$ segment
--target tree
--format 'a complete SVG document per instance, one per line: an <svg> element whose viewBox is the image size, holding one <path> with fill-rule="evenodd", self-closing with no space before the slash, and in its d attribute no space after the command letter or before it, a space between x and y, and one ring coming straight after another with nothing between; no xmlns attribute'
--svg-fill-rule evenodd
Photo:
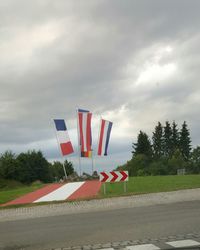
<svg viewBox="0 0 200 250"><path fill-rule="evenodd" d="M53 178L53 179L57 180L61 180L59 179L64 178L64 174L63 163L62 163L59 161L54 161L53 164L51 164L50 168L51 174ZM72 163L66 160L64 161L64 165L66 172L67 176L72 175L74 172L74 168Z"/></svg>
<svg viewBox="0 0 200 250"><path fill-rule="evenodd" d="M189 173L200 174L200 146L196 146L198 147L194 148L191 154L191 164L188 170Z"/></svg>
<svg viewBox="0 0 200 250"><path fill-rule="evenodd" d="M149 159L146 155L142 154L137 154L129 161L127 163L125 167L124 168L123 166L124 170L128 170L130 176L145 175L149 175L149 168L148 170L149 164Z"/></svg>
<svg viewBox="0 0 200 250"><path fill-rule="evenodd" d="M149 167L150 174L153 175L166 175L168 174L167 165L167 160L164 158L157 160L152 162Z"/></svg>
<svg viewBox="0 0 200 250"><path fill-rule="evenodd" d="M158 124L155 128L155 132L153 132L152 140L152 144L154 159L160 159L163 154L163 130L162 126L160 122L158 122Z"/></svg>
<svg viewBox="0 0 200 250"><path fill-rule="evenodd" d="M57 181L64 177L63 163L62 165L62 163L58 161L54 161L51 165L50 163L50 172L53 179L53 180Z"/></svg>
<svg viewBox="0 0 200 250"><path fill-rule="evenodd" d="M164 155L168 158L170 158L172 155L172 131L170 123L167 121L166 121L164 129L163 142L164 151Z"/></svg>
<svg viewBox="0 0 200 250"><path fill-rule="evenodd" d="M72 163L66 160L65 159L64 164L66 171L67 176L72 175L74 172L74 168Z"/></svg>
<svg viewBox="0 0 200 250"><path fill-rule="evenodd" d="M178 148L179 150L179 132L177 128L177 123L176 125L175 121L173 121L172 128L172 153L173 155Z"/></svg>
<svg viewBox="0 0 200 250"><path fill-rule="evenodd" d="M180 150L184 159L187 161L190 159L191 147L191 142L190 133L187 126L186 121L184 121L184 124L183 122L182 127L180 133L180 140L179 142Z"/></svg>
<svg viewBox="0 0 200 250"><path fill-rule="evenodd" d="M6 151L5 153L1 155L0 160L0 177L6 179L17 179L17 165L16 158L15 154L10 151Z"/></svg>
<svg viewBox="0 0 200 250"><path fill-rule="evenodd" d="M34 181L39 180L45 182L47 182L51 180L50 176L49 165L48 161L45 159L41 151L36 152L35 150L31 151L26 152L28 153L23 153L19 154L17 158L18 164L18 180L24 183L30 183Z"/></svg>
<svg viewBox="0 0 200 250"><path fill-rule="evenodd" d="M152 157L152 152L151 143L149 138L147 134L141 131L140 132L137 138L137 143L133 143L133 152L132 150L133 156L139 155L137 154L142 154L146 155L149 159Z"/></svg>
<svg viewBox="0 0 200 250"><path fill-rule="evenodd" d="M168 161L168 174L172 175L176 175L178 169L182 169L186 167L187 165L179 149L177 149L170 159Z"/></svg>

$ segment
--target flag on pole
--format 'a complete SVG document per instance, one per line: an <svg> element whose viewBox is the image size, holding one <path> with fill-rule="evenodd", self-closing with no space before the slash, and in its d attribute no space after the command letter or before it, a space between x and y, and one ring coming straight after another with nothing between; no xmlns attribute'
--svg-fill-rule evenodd
<svg viewBox="0 0 200 250"><path fill-rule="evenodd" d="M101 118L100 128L100 132L98 146L98 150L97 155L102 156L102 155L106 156L107 154L109 141L111 132L112 126L113 123L109 121L102 119Z"/></svg>
<svg viewBox="0 0 200 250"><path fill-rule="evenodd" d="M55 126L56 128L56 133L59 146L60 145L62 156L70 154L74 152L71 141L70 141L66 125L64 119L54 119Z"/></svg>
<svg viewBox="0 0 200 250"><path fill-rule="evenodd" d="M92 150L91 148L92 142L91 123L92 113L87 110L79 109L78 110L78 128L80 148L81 153L81 157L92 157Z"/></svg>

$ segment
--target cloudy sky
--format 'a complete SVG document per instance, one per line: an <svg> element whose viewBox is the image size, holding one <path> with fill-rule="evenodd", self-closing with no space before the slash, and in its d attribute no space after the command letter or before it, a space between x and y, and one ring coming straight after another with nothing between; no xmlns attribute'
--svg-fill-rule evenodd
<svg viewBox="0 0 200 250"><path fill-rule="evenodd" d="M200 75L200 18L199 14L200 0L175 0L171 1L151 0L97 0L71 1L61 0L57 1L49 0L0 0L0 152L10 149L17 153L31 149L41 149L46 157L50 160L59 159L60 155L58 150L53 127L52 118L66 118L72 143L77 149L76 107L83 108L93 111L93 132L94 150L96 146L100 116L114 122L109 151L111 155L104 159L96 158L96 169L111 169L127 161L131 156L131 144L136 138L139 130L143 130L151 136L153 129L158 121L175 120L180 126L185 119L189 125L194 146L200 143ZM84 169L89 171L92 163L84 158L82 162ZM70 159L77 166L77 151Z"/></svg>

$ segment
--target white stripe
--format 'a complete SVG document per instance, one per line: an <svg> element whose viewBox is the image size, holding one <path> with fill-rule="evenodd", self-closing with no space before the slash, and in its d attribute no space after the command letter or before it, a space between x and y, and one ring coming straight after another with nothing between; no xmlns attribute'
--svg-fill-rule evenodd
<svg viewBox="0 0 200 250"><path fill-rule="evenodd" d="M82 125L83 133L83 141L84 151L87 151L87 146L86 141L87 143L86 137L87 139L87 119L88 113L83 113Z"/></svg>
<svg viewBox="0 0 200 250"><path fill-rule="evenodd" d="M176 248L179 247L186 247L199 246L200 244L199 242L192 240L178 240L180 241L175 241L167 242L165 243L171 246Z"/></svg>
<svg viewBox="0 0 200 250"><path fill-rule="evenodd" d="M59 143L66 143L70 141L69 136L67 131L57 131L57 136Z"/></svg>
<svg viewBox="0 0 200 250"><path fill-rule="evenodd" d="M73 183L68 183L62 186L56 190L42 197L35 201L33 202L42 202L51 201L64 200L66 199L72 194L85 183L83 182L75 182Z"/></svg>
<svg viewBox="0 0 200 250"><path fill-rule="evenodd" d="M121 180L122 176L123 175L119 172L117 172L118 176L118 177L115 181L115 182L119 182Z"/></svg>
<svg viewBox="0 0 200 250"><path fill-rule="evenodd" d="M126 249L131 250L156 250L160 249L160 248L152 244L144 244L142 245L128 246L127 245Z"/></svg>
<svg viewBox="0 0 200 250"><path fill-rule="evenodd" d="M113 176L111 173L107 173L109 177L106 181L106 182L110 182L112 180Z"/></svg>
<svg viewBox="0 0 200 250"><path fill-rule="evenodd" d="M114 248L101 248L103 249L99 249L102 250L114 250Z"/></svg>
<svg viewBox="0 0 200 250"><path fill-rule="evenodd" d="M102 150L101 155L104 155L105 151L106 141L108 128L109 122L105 121L105 123L103 135L102 146Z"/></svg>

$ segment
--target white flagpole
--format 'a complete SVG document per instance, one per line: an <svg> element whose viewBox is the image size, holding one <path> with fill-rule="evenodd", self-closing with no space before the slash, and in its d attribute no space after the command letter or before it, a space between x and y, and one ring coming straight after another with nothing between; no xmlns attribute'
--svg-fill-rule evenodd
<svg viewBox="0 0 200 250"><path fill-rule="evenodd" d="M100 116L99 127L98 139L97 144L96 156L98 156L98 148L100 139L101 127L102 116ZM98 158L99 157L96 157L96 161Z"/></svg>
<svg viewBox="0 0 200 250"><path fill-rule="evenodd" d="M82 172L81 167L81 158L80 160L81 152L80 137L78 127L79 127L79 123L78 120L79 122L78 118L79 120L78 115L78 108L77 111L77 131L78 145L78 157L79 165L79 169L80 177L82 173L80 172Z"/></svg>
<svg viewBox="0 0 200 250"><path fill-rule="evenodd" d="M56 137L58 148L58 149L60 152L62 156L63 162L63 164L62 164L65 176L66 180L67 179L66 168L65 170L64 161L64 156L62 155L62 151L61 150L59 141L57 135L55 127L55 123L54 125L54 132ZM53 122L54 124L54 119Z"/></svg>

